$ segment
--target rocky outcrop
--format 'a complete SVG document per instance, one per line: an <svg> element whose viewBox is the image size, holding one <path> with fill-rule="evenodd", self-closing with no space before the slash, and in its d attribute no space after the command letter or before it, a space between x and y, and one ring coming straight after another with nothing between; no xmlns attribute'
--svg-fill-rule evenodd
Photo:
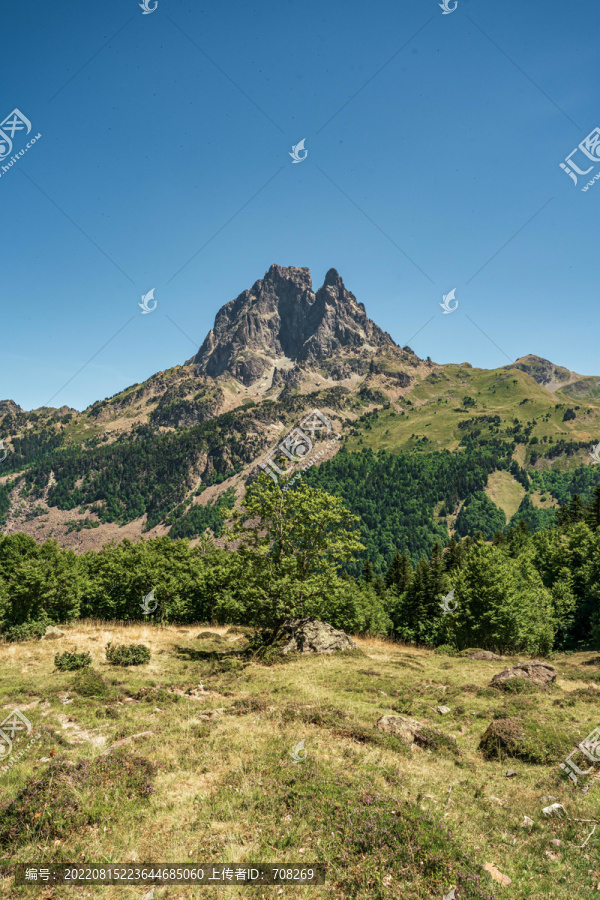
<svg viewBox="0 0 600 900"><path fill-rule="evenodd" d="M477 660L499 661L504 658L490 651L482 650L468 650L460 653L460 657Z"/></svg>
<svg viewBox="0 0 600 900"><path fill-rule="evenodd" d="M375 728L379 731L395 735L405 744L409 746L415 746L425 750L432 750L444 753L449 753L453 756L459 756L459 750L455 738L437 729L413 719L394 715L385 715L377 721Z"/></svg>
<svg viewBox="0 0 600 900"><path fill-rule="evenodd" d="M556 669L549 664L538 661L526 661L497 674L492 678L491 685L500 687L508 681L515 678L523 679L535 684L542 686L556 681Z"/></svg>
<svg viewBox="0 0 600 900"><path fill-rule="evenodd" d="M214 324L196 356L191 360L201 372L214 377L228 372L248 386L254 383L283 358L297 363L326 361L340 349L360 350L372 353L385 348L396 348L395 341L367 317L364 305L345 287L336 269L330 269L321 288L313 293L310 273L307 268L286 267L272 265L264 277L218 311Z"/></svg>
<svg viewBox="0 0 600 900"><path fill-rule="evenodd" d="M44 635L42 635L41 640L47 640L58 639L64 636L64 632L54 626L47 626L46 631Z"/></svg>
<svg viewBox="0 0 600 900"><path fill-rule="evenodd" d="M22 408L12 400L9 399L0 401L0 418L1 418L8 414L10 415L14 415L18 413L23 412Z"/></svg>
<svg viewBox="0 0 600 900"><path fill-rule="evenodd" d="M375 728L379 731L396 735L405 744L410 745L415 742L416 736L423 726L422 723L410 718L393 715L385 715L376 722Z"/></svg>
<svg viewBox="0 0 600 900"><path fill-rule="evenodd" d="M572 375L571 371L561 366L557 366L550 361L533 354L530 354L517 360L512 367L520 369L533 378L538 384L548 387L555 387L565 383L571 379ZM507 366L502 368L511 368Z"/></svg>
<svg viewBox="0 0 600 900"><path fill-rule="evenodd" d="M286 655L291 652L327 654L340 651L357 650L358 646L346 633L318 620L309 618L287 619L276 631L272 643L283 645L279 651L281 655Z"/></svg>

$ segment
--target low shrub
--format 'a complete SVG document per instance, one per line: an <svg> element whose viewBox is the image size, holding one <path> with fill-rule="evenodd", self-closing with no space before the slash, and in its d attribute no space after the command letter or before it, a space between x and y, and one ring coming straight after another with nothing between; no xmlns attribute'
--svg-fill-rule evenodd
<svg viewBox="0 0 600 900"><path fill-rule="evenodd" d="M72 690L82 697L100 699L114 699L119 693L115 688L110 686L100 674L92 669L86 668L75 676L71 685Z"/></svg>
<svg viewBox="0 0 600 900"><path fill-rule="evenodd" d="M116 752L111 755L98 757L94 760L84 759L77 764L61 758L53 761L43 773L32 776L14 798L0 808L0 848L10 848L32 841L45 843L66 838L74 831L106 821L115 809L149 795L154 791L152 781L158 767L143 757L135 757L123 752Z"/></svg>
<svg viewBox="0 0 600 900"><path fill-rule="evenodd" d="M457 648L455 646L448 644L442 644L434 649L434 653L440 655L453 656L457 656L458 654Z"/></svg>
<svg viewBox="0 0 600 900"><path fill-rule="evenodd" d="M18 642L32 640L39 640L45 634L48 623L44 621L37 621L35 622L28 622L10 627L2 636L6 642Z"/></svg>
<svg viewBox="0 0 600 900"><path fill-rule="evenodd" d="M149 662L151 657L150 651L146 646L141 644L121 645L113 645L111 641L106 647L106 659L110 664L120 666L141 665Z"/></svg>
<svg viewBox="0 0 600 900"><path fill-rule="evenodd" d="M89 652L77 653L77 647L72 651L66 651L61 654L56 653L54 660L54 664L57 669L64 671L72 671L85 668L91 665L92 659Z"/></svg>

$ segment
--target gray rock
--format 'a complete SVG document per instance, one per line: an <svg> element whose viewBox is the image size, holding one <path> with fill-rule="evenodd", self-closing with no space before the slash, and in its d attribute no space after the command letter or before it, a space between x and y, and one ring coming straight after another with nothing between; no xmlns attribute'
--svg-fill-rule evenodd
<svg viewBox="0 0 600 900"><path fill-rule="evenodd" d="M53 626L47 626L46 632L41 638L41 640L48 639L56 639L60 638L64 636L64 632L57 628Z"/></svg>
<svg viewBox="0 0 600 900"><path fill-rule="evenodd" d="M489 651L481 650L470 652L464 654L463 658L475 659L476 660L481 660L498 661L504 658Z"/></svg>
<svg viewBox="0 0 600 900"><path fill-rule="evenodd" d="M447 707L442 705L435 708L437 712L438 712L443 715L449 713L451 710Z"/></svg>
<svg viewBox="0 0 600 900"><path fill-rule="evenodd" d="M508 769L505 774L505 777L508 778L516 777L517 776L517 772L511 769Z"/></svg>
<svg viewBox="0 0 600 900"><path fill-rule="evenodd" d="M534 823L533 819L532 819L526 815L524 815L523 821L521 825L521 827L525 828L529 828L529 829L533 827Z"/></svg>
<svg viewBox="0 0 600 900"><path fill-rule="evenodd" d="M521 678L539 685L544 685L555 681L556 677L556 669L549 664L539 661L526 661L501 672L493 677L491 683L493 685L501 685L513 678Z"/></svg>
<svg viewBox="0 0 600 900"><path fill-rule="evenodd" d="M396 346L391 337L367 317L364 307L346 287L336 270L329 269L322 287L315 294L308 268L286 267L273 264L263 278L219 310L213 326L195 357L188 362L195 364L199 373L215 377L227 372L248 386L273 371L274 364L282 357L288 357L301 367L303 363L333 359L341 348L361 350L366 347L394 352Z"/></svg>
<svg viewBox="0 0 600 900"><path fill-rule="evenodd" d="M280 654L285 655L291 652L307 653L328 654L339 651L357 650L358 646L346 633L318 620L309 618L287 619L277 630L273 638L273 643L283 643Z"/></svg>
<svg viewBox="0 0 600 900"><path fill-rule="evenodd" d="M417 734L423 726L422 723L410 718L392 715L385 715L377 721L375 728L380 731L393 734L397 736L405 743L409 745L413 743Z"/></svg>
<svg viewBox="0 0 600 900"><path fill-rule="evenodd" d="M554 803L550 806L542 808L542 813L548 817L561 817L566 816L566 811L562 805L558 803Z"/></svg>

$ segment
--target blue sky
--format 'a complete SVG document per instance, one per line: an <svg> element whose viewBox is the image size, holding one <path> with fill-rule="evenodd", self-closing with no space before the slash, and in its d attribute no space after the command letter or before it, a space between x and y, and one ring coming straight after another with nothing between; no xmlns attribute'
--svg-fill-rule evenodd
<svg viewBox="0 0 600 900"><path fill-rule="evenodd" d="M222 305L261 278L272 263L310 267L315 290L334 266L374 320L398 342L433 360L495 367L532 352L585 374L600 374L597 229L600 183L581 191L600 166L578 153L573 161L593 171L576 186L558 165L600 122L597 76L600 7L588 0L562 4L459 1L455 12L444 16L437 2L276 2L212 5L163 0L146 16L135 0L87 3L5 0L0 121L19 108L42 137L4 173L0 159L1 261L0 399L11 398L28 410L48 403L81 408L193 356ZM455 313L443 315L438 303L453 288L460 305ZM142 315L137 303L153 287L158 305L152 314ZM294 165L288 153L303 138L308 156ZM12 156L30 138L16 132Z"/></svg>

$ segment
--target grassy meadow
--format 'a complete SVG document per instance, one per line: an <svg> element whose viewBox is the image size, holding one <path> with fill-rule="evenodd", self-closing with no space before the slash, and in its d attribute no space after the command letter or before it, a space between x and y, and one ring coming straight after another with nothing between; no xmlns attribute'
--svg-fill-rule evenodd
<svg viewBox="0 0 600 900"><path fill-rule="evenodd" d="M599 723L600 666L582 664L591 654L557 655L557 682L546 689L504 691L488 687L492 676L518 661L514 658L491 662L442 655L381 639L357 638L358 653L296 657L270 666L244 652L248 636L235 628L127 626L88 621L74 623L59 640L0 644L0 693L4 715L18 707L42 737L0 779L0 858L15 863L245 863L324 863L329 867L325 886L211 886L210 896L222 899L267 897L443 899L454 887L456 900L497 896L513 899L595 896L600 888L600 830L589 836L600 817L600 782L584 794L568 781L557 764ZM478 743L493 718L513 718L527 725L527 758L484 758ZM144 897L151 886L17 887L5 870L0 897ZM428 740L416 747L373 728L385 714L409 716L424 724ZM150 663L123 668L107 664L104 647L108 643L144 643L151 651ZM55 670L54 654L75 648L92 653L92 668L69 672ZM200 897L206 888L188 885L155 886L153 898ZM554 800L564 805L568 818L547 819L540 810ZM487 863L510 880L504 885L482 868ZM138 735L109 754L100 755L116 742ZM304 746L296 763L290 753L303 740ZM22 735L14 746L14 754L29 740ZM534 822L523 828L524 815Z"/></svg>

